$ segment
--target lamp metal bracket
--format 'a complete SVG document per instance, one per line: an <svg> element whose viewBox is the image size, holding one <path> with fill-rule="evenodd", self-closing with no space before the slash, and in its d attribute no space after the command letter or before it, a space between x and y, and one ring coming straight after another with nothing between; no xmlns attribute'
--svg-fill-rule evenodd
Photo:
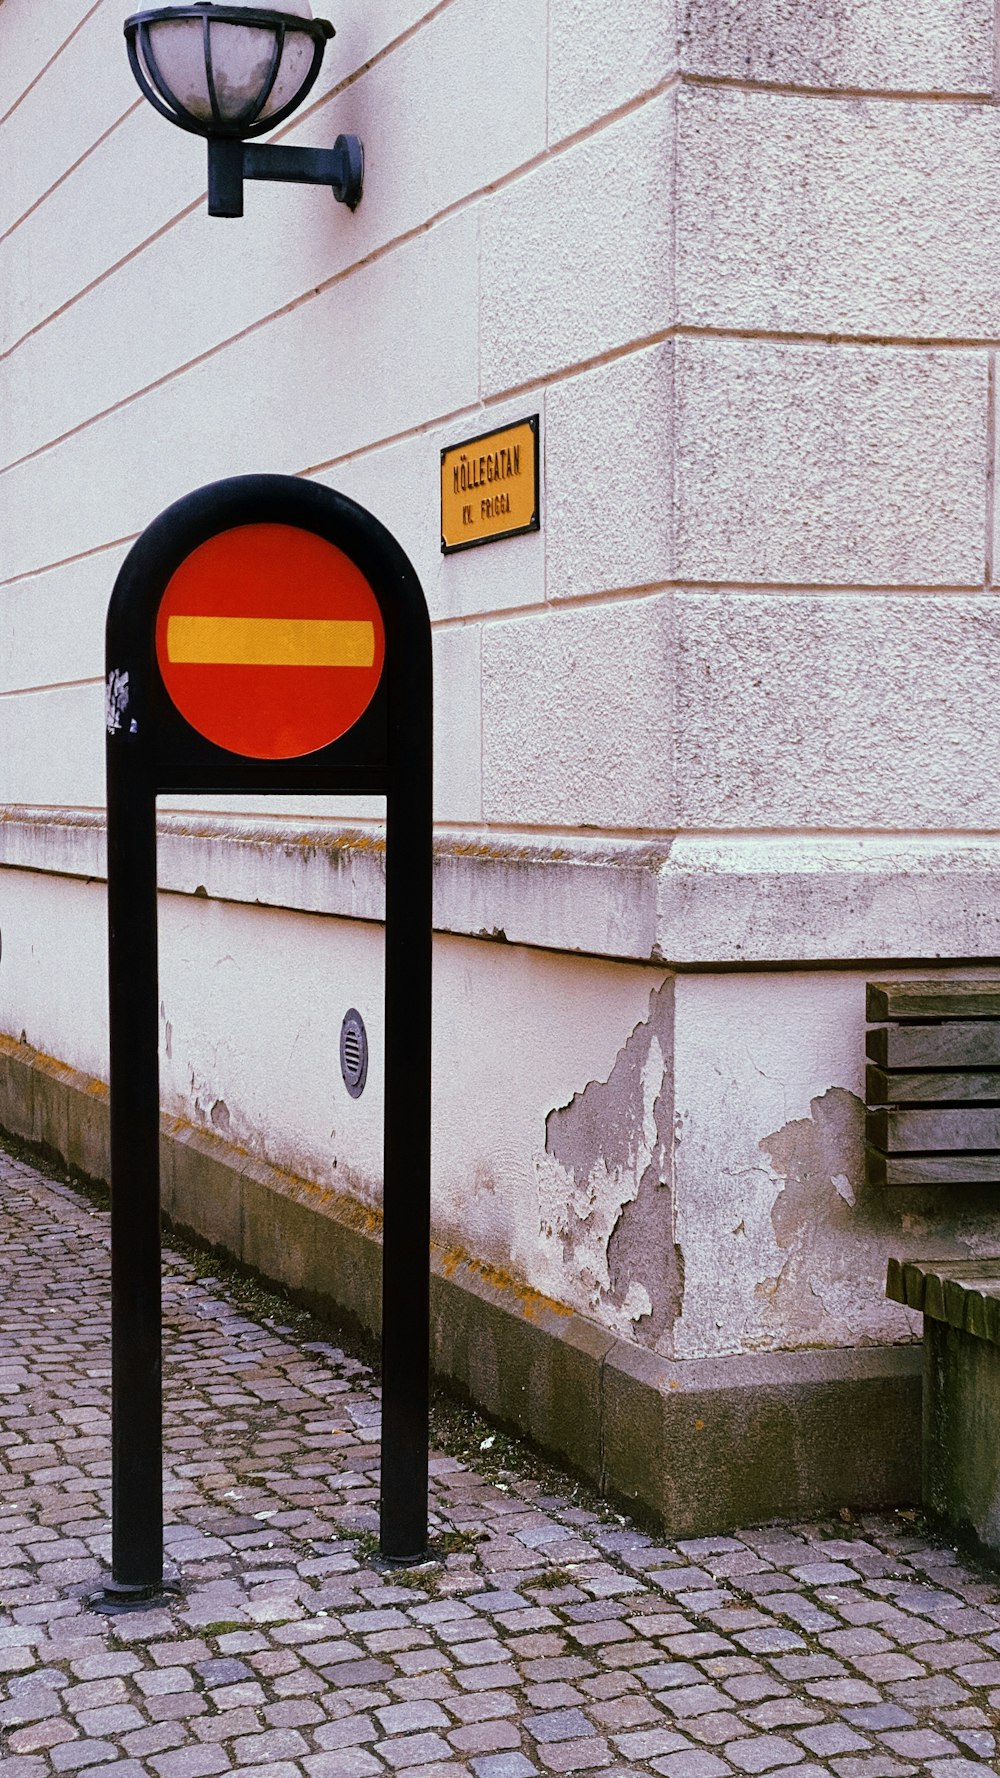
<svg viewBox="0 0 1000 1778"><path fill-rule="evenodd" d="M282 145L250 143L236 139L215 137L208 140L208 211L212 217L238 217L244 215L243 184L246 179L329 185L337 201L344 204L352 211L357 208L363 192L364 156L362 143L357 136L340 134L332 149L313 149Z"/></svg>

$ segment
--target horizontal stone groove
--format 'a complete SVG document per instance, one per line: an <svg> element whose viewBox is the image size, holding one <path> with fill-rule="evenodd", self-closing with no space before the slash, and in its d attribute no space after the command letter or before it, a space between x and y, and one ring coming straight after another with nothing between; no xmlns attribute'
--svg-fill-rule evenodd
<svg viewBox="0 0 1000 1778"><path fill-rule="evenodd" d="M509 622L588 607L637 601L666 592L724 595L751 598L777 595L858 598L920 597L932 600L938 596L949 599L992 596L996 590L992 579L974 583L938 584L840 582L711 581L668 578L631 587L609 588L593 593L561 595L557 598L528 602L518 606L486 607L476 612L447 615L431 620L434 630L458 630L494 622ZM99 545L83 553L52 561L0 582L0 593L77 562L133 544L137 533ZM383 447L379 444L340 461L344 463L361 461L369 454ZM13 689L40 689L28 686Z"/></svg>
<svg viewBox="0 0 1000 1778"><path fill-rule="evenodd" d="M415 425L370 441L356 450L310 464L295 472L306 478L327 473L339 465L358 460L370 452L426 435L467 417L487 412L515 400L668 341L675 331L669 327L576 362L549 375L537 377L434 416ZM305 295L289 302L262 321L255 322L228 340L209 349L144 388L112 404L30 452L0 468L0 476L42 456L106 418L126 408L260 330L267 323L291 313L338 282L382 258L388 249L381 249ZM429 224L398 238L392 246L402 245L428 231ZM435 222L453 213L442 211ZM97 549L81 553L95 554Z"/></svg>
<svg viewBox="0 0 1000 1778"><path fill-rule="evenodd" d="M70 177L96 153L139 108L143 102L141 98L121 114L71 163L62 172L9 226L0 236L1 247Z"/></svg>
<svg viewBox="0 0 1000 1778"><path fill-rule="evenodd" d="M933 336L907 337L714 328L675 324L541 376L530 378L410 427L367 443L361 449L308 465L298 472L306 477L321 474L371 451L426 434L469 414L492 409L671 340L684 339L810 347L949 353L959 356L1000 350L1000 338L954 339ZM277 321L312 302L337 285L428 232L466 207L466 200L438 211L434 217L395 238L324 282L153 380L21 456L0 466L0 477L37 459L104 420L137 403ZM497 190L510 181L500 181L489 190Z"/></svg>
<svg viewBox="0 0 1000 1778"><path fill-rule="evenodd" d="M39 321L34 324L0 353L0 364L13 357L18 349L68 312L91 293L120 272L150 247L170 232L177 223L191 214L204 200L204 194L199 192L181 211L126 254L122 256ZM50 189L55 190L62 180ZM133 115L130 110L125 117ZM79 160L75 166L82 164Z"/></svg>
<svg viewBox="0 0 1000 1778"><path fill-rule="evenodd" d="M980 106L997 102L991 95L798 86L704 75L677 69L657 84L554 143L494 182L471 192L387 243L289 304L265 316L211 349L220 351L302 302L323 294L332 285L489 194L501 190L673 88L685 85L795 97L900 102L931 102ZM879 345L926 349L933 346L960 350L999 344L1000 340L936 336L900 336L841 333L788 333L763 330L712 330L680 323L670 331L678 337L739 338L810 343ZM78 303L190 215L203 199L200 192L120 261L112 265L0 353L0 362ZM276 143L314 116L451 6L455 0L444 0L274 135ZM0 239L0 245L142 104L141 100L118 119L20 215ZM209 352L176 368L172 376L203 361ZM72 430L38 448L45 451L73 434ZM126 399L138 399L161 384L151 384ZM37 454L32 453L0 468L0 474ZM85 425L117 409L111 408L93 416Z"/></svg>
<svg viewBox="0 0 1000 1778"><path fill-rule="evenodd" d="M973 582L938 583L842 581L712 580L667 576L656 581L530 602L451 615L432 620L435 629L463 628L489 621L511 621L523 616L648 597L664 592L702 594L715 592L751 598L778 594L856 597L865 596L977 597L995 592L992 579ZM507 395L484 397L481 401L410 429L372 442L326 463L296 472L305 480L346 465L358 463L394 445L434 432L449 424L509 404L511 397ZM0 592L53 571L132 544L139 533L131 533L63 558L54 559L0 581ZM624 357L648 349L645 340L613 356ZM574 367L569 376L584 375L594 364ZM568 379L552 377L550 383Z"/></svg>
<svg viewBox="0 0 1000 1778"><path fill-rule="evenodd" d="M757 92L790 97L820 98L853 102L860 100L894 103L926 103L980 107L993 106L997 103L997 95L990 87L968 92L934 89L880 88L842 85L836 86L770 81L750 77L701 74L693 70L682 69L680 75L682 82L687 85L753 93Z"/></svg>
<svg viewBox="0 0 1000 1778"><path fill-rule="evenodd" d="M670 91L680 82L675 73L555 144L547 144L539 153L482 187L472 190L341 270L202 353L174 368L170 374L144 387L26 455L0 466L0 475L56 446L68 437L147 394L302 305L319 298L342 281L493 194L504 189ZM201 203L201 193L157 229L120 262L116 262L0 354L0 362L111 277L125 264L140 257L143 252L184 220ZM138 106L132 106L0 237L0 244L67 179ZM277 143L347 88L358 76L383 58L385 51L270 138ZM445 0L428 19L455 1ZM394 42L393 48L413 34L411 30Z"/></svg>
<svg viewBox="0 0 1000 1778"><path fill-rule="evenodd" d="M0 699L7 699L22 696L26 696L58 690L74 689L104 683L101 676L91 676L85 678L69 680L54 681L43 684L24 685L0 690Z"/></svg>
<svg viewBox="0 0 1000 1778"><path fill-rule="evenodd" d="M0 119L0 129L23 103L28 96L38 85L103 4L105 0L95 0L94 4L26 85L17 98Z"/></svg>
<svg viewBox="0 0 1000 1778"><path fill-rule="evenodd" d="M634 587L606 588L596 592L560 595L556 598L447 616L431 621L435 630L463 629L490 623L510 623L547 614L556 617L560 612L639 601L666 592L700 594L713 593L750 598L774 595L821 595L827 598L918 596L931 599L940 594L944 599L979 597L993 594L994 588L990 581L947 586L927 584L918 585L903 583L894 586L859 583L804 583L695 581L669 578Z"/></svg>
<svg viewBox="0 0 1000 1778"><path fill-rule="evenodd" d="M0 581L0 591L35 579L56 569L71 566L77 563L131 544L135 542L140 533L129 533L96 546L38 566L25 571L21 574Z"/></svg>
<svg viewBox="0 0 1000 1778"><path fill-rule="evenodd" d="M667 332L668 337L684 339L724 340L793 346L856 347L928 352L986 352L1000 344L1000 339L990 335L974 336L885 334L829 330L817 331L718 326L676 322Z"/></svg>
<svg viewBox="0 0 1000 1778"><path fill-rule="evenodd" d="M502 843L505 836L558 840L573 837L599 856L607 839L634 840L644 846L655 840L665 853L676 843L739 847L769 839L814 851L818 857L850 847L860 853L904 846L922 847L930 857L939 847L953 843L997 847L1000 865L1000 828L868 828L825 826L702 826L600 829L570 824L478 820L442 822L437 831L445 844L451 835L485 836ZM23 822L28 826L104 827L104 808L86 804L0 803L0 835L6 824ZM347 822L322 816L291 825L284 815L254 817L261 831L285 838L291 832L297 839L312 834L348 838L357 831L385 826L382 819L360 816ZM220 814L218 833L231 838L244 817ZM212 808L210 798L204 797L186 809L198 823ZM165 832L181 811L179 805L159 813Z"/></svg>

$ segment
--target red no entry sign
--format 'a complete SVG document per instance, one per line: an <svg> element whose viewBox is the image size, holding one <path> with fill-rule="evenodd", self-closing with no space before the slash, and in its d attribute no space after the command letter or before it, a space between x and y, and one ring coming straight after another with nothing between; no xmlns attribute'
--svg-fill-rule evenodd
<svg viewBox="0 0 1000 1778"><path fill-rule="evenodd" d="M344 552L311 531L284 524L247 524L218 533L188 555L170 579L159 607L155 641L160 672L170 698L189 724L210 741L232 753L259 759L290 759L316 751L342 736L359 720L375 693L384 666L385 638L380 606L367 580Z"/></svg>

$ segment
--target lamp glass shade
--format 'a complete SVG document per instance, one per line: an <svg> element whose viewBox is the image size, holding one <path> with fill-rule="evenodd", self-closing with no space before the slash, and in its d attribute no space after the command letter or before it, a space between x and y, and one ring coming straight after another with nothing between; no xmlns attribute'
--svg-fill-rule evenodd
<svg viewBox="0 0 1000 1778"><path fill-rule="evenodd" d="M144 63L143 70L153 87L162 93L165 85L178 105L197 123L237 126L247 117L261 123L291 105L310 76L316 56L315 40L305 30L286 29L276 73L274 65L281 34L276 26L251 19L243 22L213 20L208 16L208 59L203 18L152 18L148 25L151 66ZM286 0L280 11L292 17L312 18L308 0ZM243 9L239 0L225 0L227 10ZM259 100L266 90L268 95L262 107ZM213 109L213 85L217 110Z"/></svg>
<svg viewBox="0 0 1000 1778"><path fill-rule="evenodd" d="M198 120L211 121L212 111L204 49L203 25L200 19L184 20L164 20L151 23L149 29L150 52L156 68L147 66L143 69L155 90L162 90L162 82L181 106Z"/></svg>
<svg viewBox="0 0 1000 1778"><path fill-rule="evenodd" d="M255 105L270 76L275 45L275 34L271 31L243 25L213 23L210 29L212 64L219 106L225 119L233 120ZM268 97L259 114L265 120L291 102L305 81L313 64L315 49L314 41L303 32L289 31L285 35L280 64Z"/></svg>

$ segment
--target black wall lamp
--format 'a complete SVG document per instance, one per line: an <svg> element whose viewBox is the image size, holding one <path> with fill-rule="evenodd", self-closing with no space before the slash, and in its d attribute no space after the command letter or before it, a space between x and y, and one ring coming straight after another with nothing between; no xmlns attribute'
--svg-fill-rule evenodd
<svg viewBox="0 0 1000 1778"><path fill-rule="evenodd" d="M243 182L247 178L330 185L336 199L354 211L363 195L363 145L355 135L339 135L331 150L252 144L249 139L272 129L295 110L315 84L333 27L327 20L312 18L309 0L287 0L280 11L243 2L214 4L210 1L151 8L132 14L124 25L130 63L140 89L157 111L181 128L208 139L208 210L213 217L243 215Z"/></svg>

